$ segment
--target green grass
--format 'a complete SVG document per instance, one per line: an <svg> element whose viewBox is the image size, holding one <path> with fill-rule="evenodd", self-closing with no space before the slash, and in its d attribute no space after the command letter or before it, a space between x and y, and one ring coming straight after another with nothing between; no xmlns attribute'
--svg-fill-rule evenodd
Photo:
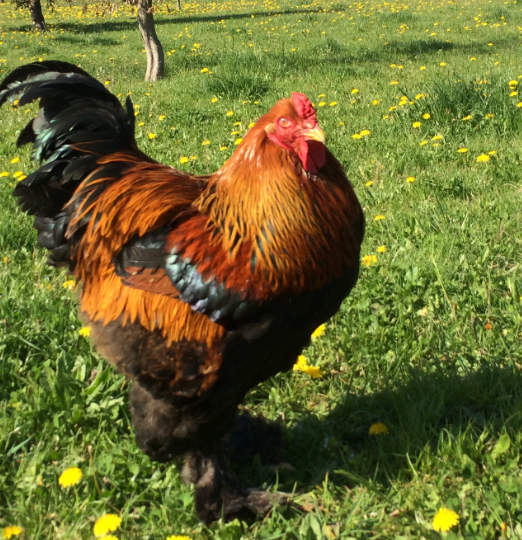
<svg viewBox="0 0 522 540"><path fill-rule="evenodd" d="M275 475L258 464L238 464L238 474L250 485L267 484L295 492L309 511L277 511L259 522L203 525L195 518L191 487L180 483L179 464L158 465L137 450L130 427L126 385L79 334L75 295L63 287L66 277L45 265L45 252L37 246L30 219L18 210L10 194L16 172L32 171L29 149L15 149L16 136L36 107L0 111L0 156L0 192L0 527L20 525L27 539L91 539L94 519L107 512L119 512L123 520L118 539L162 540L176 533L199 539L441 538L432 528L433 516L441 506L457 511L461 522L445 538L488 539L522 537L522 365L521 174L522 96L510 96L510 80L522 81L521 50L522 3L493 0L378 3L318 2L297 6L283 0L228 1L221 3L185 3L181 14L165 3L157 4L157 30L167 52L167 79L152 85L143 82L145 58L131 7L109 14L105 5L58 4L55 13L45 12L51 29L45 36L31 33L28 14L1 3L0 76L31 59L54 58L78 63L123 97L130 91L137 108L137 138L142 149L157 160L197 173L214 172L233 151L235 140L279 98L295 90L307 93L316 104L329 146L346 168L367 214L367 232L362 255L376 255L377 263L362 269L359 283L321 337L304 352L311 364L322 366L327 374L318 380L297 371L281 375L252 390L245 405L285 424L286 458L296 469ZM77 465L85 476L75 488L61 489L57 480L63 469ZM369 436L370 425L385 422L389 435ZM476 162L480 154L489 154L489 162ZM353 139L363 128L371 134Z"/></svg>

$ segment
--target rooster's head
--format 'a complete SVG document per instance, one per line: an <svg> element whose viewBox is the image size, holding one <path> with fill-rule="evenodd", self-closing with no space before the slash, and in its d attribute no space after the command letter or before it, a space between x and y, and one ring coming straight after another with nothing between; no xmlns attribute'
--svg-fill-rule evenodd
<svg viewBox="0 0 522 540"><path fill-rule="evenodd" d="M315 110L310 101L303 93L293 93L291 99L284 99L278 102L267 115L269 123L265 125L265 131L268 138L274 143L299 156L305 170L311 173L316 173L325 164L325 134L318 124Z"/></svg>

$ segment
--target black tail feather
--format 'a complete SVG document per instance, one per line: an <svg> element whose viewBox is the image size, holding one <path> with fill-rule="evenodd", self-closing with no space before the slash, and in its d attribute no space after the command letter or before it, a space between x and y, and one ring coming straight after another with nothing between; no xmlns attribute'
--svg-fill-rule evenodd
<svg viewBox="0 0 522 540"><path fill-rule="evenodd" d="M51 250L50 264L64 264L69 254L67 242L67 227L70 214L80 202L66 207L80 185L91 173L100 168L98 161L102 157L118 152L130 154L144 161L154 162L137 148L134 133L135 114L132 102L128 96L124 108L119 101L105 86L75 65L58 61L45 61L22 66L14 70L0 85L0 106L7 101L19 100L19 106L40 99L40 109L37 116L29 122L18 137L17 145L21 146L29 143L33 144L33 157L40 167L16 186L14 193L22 209L28 213L36 216L35 225L39 232L38 239L41 245ZM106 166L102 176L107 177L111 174L118 177L127 165L120 162L116 167ZM94 190L89 196L95 196L100 190Z"/></svg>

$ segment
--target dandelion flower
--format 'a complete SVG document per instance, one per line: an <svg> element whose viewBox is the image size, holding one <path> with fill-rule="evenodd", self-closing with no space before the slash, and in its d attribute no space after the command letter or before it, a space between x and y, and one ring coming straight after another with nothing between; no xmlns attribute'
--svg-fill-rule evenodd
<svg viewBox="0 0 522 540"><path fill-rule="evenodd" d="M467 121L472 119L472 115L468 115L464 117L463 116L462 121Z"/></svg>
<svg viewBox="0 0 522 540"><path fill-rule="evenodd" d="M490 151L487 153L491 156L492 156L496 155L496 151L494 150Z"/></svg>
<svg viewBox="0 0 522 540"><path fill-rule="evenodd" d="M221 151L227 150L228 147L226 146L221 146L220 148L220 152Z"/></svg>
<svg viewBox="0 0 522 540"><path fill-rule="evenodd" d="M371 181L366 182L365 185L367 187L369 187L373 185L373 181L369 180Z"/></svg>
<svg viewBox="0 0 522 540"><path fill-rule="evenodd" d="M335 101L331 101L330 104L330 106L337 106L337 102Z"/></svg>
<svg viewBox="0 0 522 540"><path fill-rule="evenodd" d="M324 325L326 324L322 324L311 334L312 339L316 339L324 335L326 326Z"/></svg>
<svg viewBox="0 0 522 540"><path fill-rule="evenodd" d="M9 177L9 172L5 171L1 171L3 172L0 172L0 177Z"/></svg>
<svg viewBox="0 0 522 540"><path fill-rule="evenodd" d="M482 154L478 156L476 161L479 162L487 162L490 160L490 156L486 154Z"/></svg>
<svg viewBox="0 0 522 540"><path fill-rule="evenodd" d="M419 121L417 121L412 124L412 127L416 129L417 128L421 128L419 127L423 124Z"/></svg>
<svg viewBox="0 0 522 540"><path fill-rule="evenodd" d="M155 133L151 132L148 133L148 138L151 140L155 139L158 136Z"/></svg>
<svg viewBox="0 0 522 540"><path fill-rule="evenodd" d="M445 62L441 62L440 65L442 67L446 66L446 63Z"/></svg>
<svg viewBox="0 0 522 540"><path fill-rule="evenodd" d="M369 435L374 435L389 434L389 430L385 423L379 422L380 423L375 423L370 426L369 431Z"/></svg>
<svg viewBox="0 0 522 540"><path fill-rule="evenodd" d="M442 508L437 511L434 517L433 522L433 527L435 531L447 532L454 526L458 524L460 519L459 515L455 512L447 508Z"/></svg>
<svg viewBox="0 0 522 540"><path fill-rule="evenodd" d="M321 107L325 106L326 103L324 101L320 101L318 104L319 107Z"/></svg>
<svg viewBox="0 0 522 540"><path fill-rule="evenodd" d="M250 122L248 125L248 127L249 129L255 126L255 122Z"/></svg>
<svg viewBox="0 0 522 540"><path fill-rule="evenodd" d="M63 287L66 289L71 290L76 286L76 284L75 280L68 280L63 283Z"/></svg>
<svg viewBox="0 0 522 540"><path fill-rule="evenodd" d="M371 254L373 255L367 255L362 257L362 262L367 266L365 267L369 267L374 264L377 264L378 260L376 256L376 255Z"/></svg>
<svg viewBox="0 0 522 540"><path fill-rule="evenodd" d="M516 105L517 108L522 108L522 102L518 102Z"/></svg>
<svg viewBox="0 0 522 540"><path fill-rule="evenodd" d="M202 146L208 145L210 144L210 140L207 139L202 142Z"/></svg>
<svg viewBox="0 0 522 540"><path fill-rule="evenodd" d="M165 540L191 540L191 538L187 536L183 535L171 535Z"/></svg>
<svg viewBox="0 0 522 540"><path fill-rule="evenodd" d="M20 158L18 157L14 157L16 158L11 159L10 163L13 164L15 164L19 162L20 160Z"/></svg>
<svg viewBox="0 0 522 540"><path fill-rule="evenodd" d="M357 88L353 88L355 89L352 89L351 94L355 94L359 93L359 90Z"/></svg>
<svg viewBox="0 0 522 540"><path fill-rule="evenodd" d="M312 378L318 378L324 375L324 371L319 367L313 366L308 365L308 361L304 355L299 355L297 360L293 367L293 371L301 371L308 374Z"/></svg>
<svg viewBox="0 0 522 540"><path fill-rule="evenodd" d="M415 177L411 176L410 176L406 178L406 182L409 183L413 183L415 181Z"/></svg>
<svg viewBox="0 0 522 540"><path fill-rule="evenodd" d="M15 525L11 526L9 526L5 527L2 531L2 538L5 539L9 539L13 537L21 534L24 530L22 527Z"/></svg>
<svg viewBox="0 0 522 540"><path fill-rule="evenodd" d="M185 156L184 156L180 158L179 162L182 164L184 164L188 162L189 160L189 158Z"/></svg>
<svg viewBox="0 0 522 540"><path fill-rule="evenodd" d="M509 95L510 97L514 97L518 95L518 91L512 91Z"/></svg>
<svg viewBox="0 0 522 540"><path fill-rule="evenodd" d="M228 116L232 116L234 114L233 111L227 111L226 115Z"/></svg>
<svg viewBox="0 0 522 540"><path fill-rule="evenodd" d="M416 100L420 100L420 99L424 98L424 94L420 93L416 95L415 98Z"/></svg>
<svg viewBox="0 0 522 540"><path fill-rule="evenodd" d="M372 105L376 106L377 105L378 105L380 101L376 99L372 100Z"/></svg>
<svg viewBox="0 0 522 540"><path fill-rule="evenodd" d="M379 215L375 216L374 220L377 221L386 219L385 218L385 216L383 215Z"/></svg>
<svg viewBox="0 0 522 540"><path fill-rule="evenodd" d="M239 145L242 141L244 139L240 138L237 138L234 142L235 145Z"/></svg>
<svg viewBox="0 0 522 540"><path fill-rule="evenodd" d="M370 135L371 132L367 129L365 129L360 132L361 137L362 137Z"/></svg>
<svg viewBox="0 0 522 540"><path fill-rule="evenodd" d="M202 72L200 73L206 73L210 70L206 67L204 69L203 67L200 71Z"/></svg>
<svg viewBox="0 0 522 540"><path fill-rule="evenodd" d="M376 251L380 253L385 253L387 251L386 246L382 245L378 247Z"/></svg>
<svg viewBox="0 0 522 540"><path fill-rule="evenodd" d="M357 134L353 134L352 137L354 139L359 139L361 138L361 134L359 133L355 133Z"/></svg>
<svg viewBox="0 0 522 540"><path fill-rule="evenodd" d="M426 120L431 118L431 115L429 113L425 113L423 116L423 120L424 119Z"/></svg>
<svg viewBox="0 0 522 540"><path fill-rule="evenodd" d="M443 139L443 136L439 134L438 134L433 137L432 136L432 140L434 140L434 141Z"/></svg>
<svg viewBox="0 0 522 540"><path fill-rule="evenodd" d="M458 154L459 153L467 153L468 151L468 149L464 147L457 149Z"/></svg>
<svg viewBox="0 0 522 540"><path fill-rule="evenodd" d="M159 118L160 121L164 121L164 120L166 117L166 115L160 115Z"/></svg>
<svg viewBox="0 0 522 540"><path fill-rule="evenodd" d="M518 81L513 79L514 80L510 80L509 83L510 86L516 86L518 85Z"/></svg>
<svg viewBox="0 0 522 540"><path fill-rule="evenodd" d="M218 98L217 97L213 97L211 100L212 103L214 103L218 101Z"/></svg>
<svg viewBox="0 0 522 540"><path fill-rule="evenodd" d="M422 66L418 69L422 70L426 70L426 66Z"/></svg>
<svg viewBox="0 0 522 540"><path fill-rule="evenodd" d="M429 142L426 140L421 141L420 144L419 142L420 146L424 146Z"/></svg>
<svg viewBox="0 0 522 540"><path fill-rule="evenodd" d="M106 514L97 519L95 523L93 531L96 537L100 537L105 535L109 532L112 532L118 529L122 521L118 515L114 514Z"/></svg>
<svg viewBox="0 0 522 540"><path fill-rule="evenodd" d="M83 475L82 471L78 468L69 468L64 470L60 476L58 481L59 485L65 488L75 485L80 481Z"/></svg>
<svg viewBox="0 0 522 540"><path fill-rule="evenodd" d="M79 335L85 337L89 337L91 332L91 331L90 327L82 327L79 331Z"/></svg>
<svg viewBox="0 0 522 540"><path fill-rule="evenodd" d="M397 80L393 80L388 84L393 85L397 85L399 84Z"/></svg>

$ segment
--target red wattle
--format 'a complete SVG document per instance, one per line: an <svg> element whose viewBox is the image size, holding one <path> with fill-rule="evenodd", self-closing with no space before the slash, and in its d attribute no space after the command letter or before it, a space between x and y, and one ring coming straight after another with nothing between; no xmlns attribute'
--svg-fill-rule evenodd
<svg viewBox="0 0 522 540"><path fill-rule="evenodd" d="M300 147L299 156L303 164L304 169L308 172L316 174L325 162L325 151L324 144L319 141L311 140L303 141Z"/></svg>

